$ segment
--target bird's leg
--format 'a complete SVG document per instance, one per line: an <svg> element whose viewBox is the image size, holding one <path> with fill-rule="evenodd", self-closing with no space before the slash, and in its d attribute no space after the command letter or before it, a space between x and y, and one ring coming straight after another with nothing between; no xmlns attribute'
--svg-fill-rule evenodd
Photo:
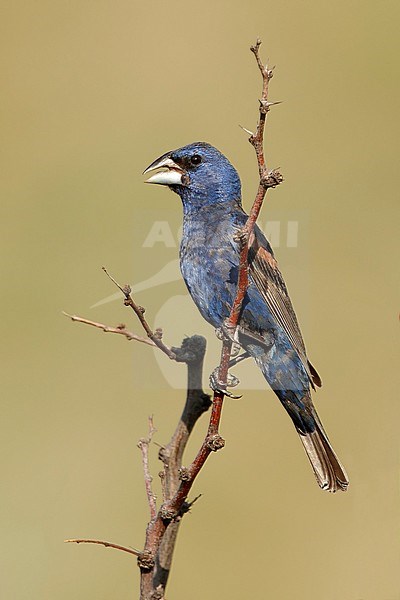
<svg viewBox="0 0 400 600"><path fill-rule="evenodd" d="M240 382L238 379L230 374L228 374L227 381L227 385L221 383L218 379L219 368L217 367L211 374L209 380L209 384L211 389L215 392L220 392L229 397L233 399L240 399L243 395L236 395L229 391L228 392L227 386L231 387L236 385Z"/></svg>
<svg viewBox="0 0 400 600"><path fill-rule="evenodd" d="M230 360L229 364L229 368L235 366L244 360L250 357L250 355L246 350L243 354L239 355L238 354L239 350L240 352L240 347L238 351L236 354L232 354L233 358Z"/></svg>
<svg viewBox="0 0 400 600"><path fill-rule="evenodd" d="M242 397L241 395L235 395L228 391L226 387L235 387L241 382L238 378L230 373L228 373L226 386L219 381L219 366L213 370L210 376L209 381L210 388L214 391L219 391L223 393L227 396L233 399L238 399ZM232 358L229 362L229 368L233 367L250 356L248 352L244 352L242 355L238 355L241 347L237 344L233 344L236 346L235 353Z"/></svg>

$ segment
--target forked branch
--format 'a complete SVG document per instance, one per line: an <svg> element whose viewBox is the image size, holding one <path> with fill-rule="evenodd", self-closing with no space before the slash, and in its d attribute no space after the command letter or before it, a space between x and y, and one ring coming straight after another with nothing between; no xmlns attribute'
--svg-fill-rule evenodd
<svg viewBox="0 0 400 600"><path fill-rule="evenodd" d="M144 316L145 308L137 304L133 299L131 292L132 291L129 285L121 286L109 273L105 267L102 267L103 270L113 283L118 287L125 297L124 304L132 308L139 320L149 339L163 352L172 360L175 360L175 356L171 349L165 345L162 339L163 332L160 328L153 332Z"/></svg>

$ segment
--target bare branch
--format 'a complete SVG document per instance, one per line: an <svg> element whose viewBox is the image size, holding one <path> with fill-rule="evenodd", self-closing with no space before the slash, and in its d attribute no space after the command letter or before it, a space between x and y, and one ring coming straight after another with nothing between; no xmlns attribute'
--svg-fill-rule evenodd
<svg viewBox="0 0 400 600"><path fill-rule="evenodd" d="M116 327L111 327L106 325L102 323L97 322L75 315L71 315L62 310L62 314L69 318L74 322L78 322L92 326L101 330L106 333L110 333L119 334L125 336L128 341L133 340L155 347L157 346L152 340L139 336L132 332L126 329L125 325L121 324Z"/></svg>
<svg viewBox="0 0 400 600"><path fill-rule="evenodd" d="M162 342L162 330L158 329L154 332L153 332L144 316L145 310L144 308L134 302L131 293L131 289L129 285L122 286L112 277L103 265L102 269L115 285L118 287L125 297L124 305L130 306L137 316L147 335L159 349L163 351L171 360L175 360L175 356L171 349Z"/></svg>
<svg viewBox="0 0 400 600"><path fill-rule="evenodd" d="M152 483L153 479L150 473L148 457L148 452L150 443L155 432L157 431L154 426L153 421L153 417L149 415L148 419L149 427L149 433L147 438L141 438L137 445L141 451L145 484L147 498L150 510L150 516L151 520L155 519L157 512L156 501L156 497L153 492L152 487Z"/></svg>
<svg viewBox="0 0 400 600"><path fill-rule="evenodd" d="M106 541L94 539L68 539L63 541L66 543L78 543L76 544L85 543L103 545L103 546L112 548L117 549L136 556L139 557L141 552L132 548L116 544Z"/></svg>

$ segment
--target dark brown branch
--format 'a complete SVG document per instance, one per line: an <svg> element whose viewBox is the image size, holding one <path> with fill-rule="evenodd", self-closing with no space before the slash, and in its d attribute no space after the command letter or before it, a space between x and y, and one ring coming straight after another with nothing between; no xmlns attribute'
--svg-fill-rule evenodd
<svg viewBox="0 0 400 600"><path fill-rule="evenodd" d="M130 306L138 318L148 337L153 341L155 345L167 355L171 360L175 360L175 355L168 346L166 346L162 340L162 330L158 329L154 332L153 332L144 316L145 310L144 308L134 302L131 293L131 289L129 285L121 286L109 273L105 267L102 267L103 270L113 283L118 287L125 297L124 305Z"/></svg>
<svg viewBox="0 0 400 600"><path fill-rule="evenodd" d="M136 556L140 555L140 551L128 547L116 544L101 540L91 539L69 539L64 541L64 543L75 543L79 544L82 543L97 544L112 548L117 549Z"/></svg>
<svg viewBox="0 0 400 600"><path fill-rule="evenodd" d="M142 337L126 329L125 325L121 324L116 327L111 327L99 322L92 321L88 319L75 315L71 315L62 310L62 314L69 318L74 322L78 322L92 326L101 330L106 333L112 333L122 335L129 341L134 340L151 346L156 347L156 344L151 340L147 338Z"/></svg>
<svg viewBox="0 0 400 600"><path fill-rule="evenodd" d="M156 502L156 498L153 492L152 487L152 483L153 479L150 473L148 457L149 446L151 442L153 436L156 431L153 424L153 417L149 416L148 420L149 424L149 433L147 438L141 438L137 445L141 451L145 484L147 498L150 510L150 517L152 521L156 516L157 511Z"/></svg>

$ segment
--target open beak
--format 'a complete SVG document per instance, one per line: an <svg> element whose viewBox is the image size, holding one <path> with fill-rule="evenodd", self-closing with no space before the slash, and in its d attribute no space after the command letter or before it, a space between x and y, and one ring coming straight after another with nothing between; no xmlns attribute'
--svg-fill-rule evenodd
<svg viewBox="0 0 400 600"><path fill-rule="evenodd" d="M145 183L157 184L170 186L171 185L182 185L182 175L186 172L182 169L170 157L170 152L157 159L146 168L143 174L146 174L157 169L166 169L156 173L149 178Z"/></svg>

